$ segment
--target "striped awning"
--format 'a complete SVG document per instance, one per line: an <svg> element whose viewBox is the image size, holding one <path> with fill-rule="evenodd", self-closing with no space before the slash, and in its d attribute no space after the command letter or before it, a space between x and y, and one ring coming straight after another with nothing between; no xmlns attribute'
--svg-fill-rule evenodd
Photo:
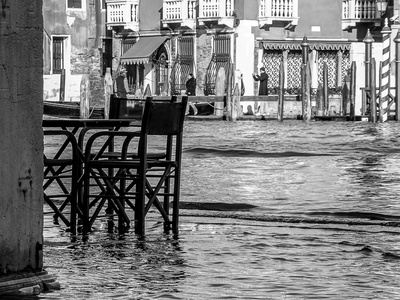
<svg viewBox="0 0 400 300"><path fill-rule="evenodd" d="M150 37L140 37L138 41L121 56L121 64L140 64L149 63L150 58L153 53L168 39L168 37L162 36L154 36Z"/></svg>
<svg viewBox="0 0 400 300"><path fill-rule="evenodd" d="M350 50L351 46L350 42L336 41L308 41L310 45L310 50L326 50L341 51ZM301 41L296 42L292 41L262 41L262 47L267 50L300 50L302 49L301 45Z"/></svg>

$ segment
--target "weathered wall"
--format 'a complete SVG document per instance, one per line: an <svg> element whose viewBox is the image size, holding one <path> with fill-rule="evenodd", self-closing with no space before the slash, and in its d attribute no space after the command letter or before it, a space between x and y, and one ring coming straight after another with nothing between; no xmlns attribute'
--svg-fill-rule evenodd
<svg viewBox="0 0 400 300"><path fill-rule="evenodd" d="M161 26L162 9L163 5L163 0L151 0L151 5L149 0L144 0L146 1L141 1L140 5L139 14L139 21L140 31L144 32L150 30L159 30Z"/></svg>
<svg viewBox="0 0 400 300"><path fill-rule="evenodd" d="M204 31L197 35L197 43L196 72L195 76L197 80L196 95L204 95L204 91L206 72L211 60L212 56L212 35L207 35Z"/></svg>
<svg viewBox="0 0 400 300"><path fill-rule="evenodd" d="M102 45L101 37L105 37L105 11L99 10L101 0L87 0L85 9L79 10L66 10L66 0L45 0L43 3L44 33L44 74L50 74L51 48L51 35L67 36L67 44L66 55L70 55L70 61L65 65L67 75L86 74L90 75L91 91L91 105L97 105L104 102L103 80L101 64L101 53L99 49Z"/></svg>
<svg viewBox="0 0 400 300"><path fill-rule="evenodd" d="M0 144L0 275L29 268L38 270L42 268L42 253L37 251L37 245L42 245L43 195L42 187L43 181L43 169L42 156L43 150L42 117L42 61L43 47L42 0L3 0L0 9L0 135L2 140Z"/></svg>

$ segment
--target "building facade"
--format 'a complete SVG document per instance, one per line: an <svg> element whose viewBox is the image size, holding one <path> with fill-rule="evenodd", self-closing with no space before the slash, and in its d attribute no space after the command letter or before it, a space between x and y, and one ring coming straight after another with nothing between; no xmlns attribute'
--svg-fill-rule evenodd
<svg viewBox="0 0 400 300"><path fill-rule="evenodd" d="M374 39L373 53L378 62L382 54L382 27L384 18L389 18L393 36L397 35L397 24L398 0L388 0L385 11L378 11L375 0L176 0L69 0L63 1L45 0L44 17L52 16L45 24L45 49L53 43L53 51L46 52L55 62L56 41L70 39L70 46L66 46L66 53L70 52L70 62L66 62L65 67L72 74L90 73L92 89L101 90L101 79L106 67L110 67L114 78L121 67L127 70L128 83L132 93L143 94L146 90L153 95L185 94L188 73L193 73L197 80L196 95L214 95L217 71L223 66L227 74L233 70L242 72L246 96L257 95L258 88L252 77L252 73L257 73L260 67L265 67L269 77L268 88L269 94L276 94L279 86L278 73L281 62L285 70L285 94L298 95L301 84L302 42L306 36L309 44L309 53L306 58L311 62L312 90L316 91L321 84L324 64L328 67L328 82L330 93L340 94L347 78L350 66L353 61L357 63L357 90L364 86L365 37L369 29ZM53 74L57 71L56 62L46 64L45 70ZM70 7L77 4L81 10Z"/></svg>
<svg viewBox="0 0 400 300"><path fill-rule="evenodd" d="M83 75L89 75L90 80L92 99L104 99L103 82L108 56L104 54L107 46L111 44L111 32L106 30L105 24L106 6L104 0L43 0L43 45L44 53L43 57L44 89L43 100L58 101L80 101L80 84Z"/></svg>

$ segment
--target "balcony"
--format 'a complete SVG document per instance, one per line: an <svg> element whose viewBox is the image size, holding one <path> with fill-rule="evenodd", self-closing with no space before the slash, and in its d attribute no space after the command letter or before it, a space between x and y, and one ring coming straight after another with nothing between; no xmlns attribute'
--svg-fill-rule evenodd
<svg viewBox="0 0 400 300"><path fill-rule="evenodd" d="M350 30L356 27L357 23L367 23L371 24L372 23L376 26L380 26L381 18L379 13L376 8L375 0L342 0L342 30Z"/></svg>
<svg viewBox="0 0 400 300"><path fill-rule="evenodd" d="M106 0L107 19L106 24L110 28L121 27L124 29L129 29L133 31L139 31L139 4L140 0Z"/></svg>
<svg viewBox="0 0 400 300"><path fill-rule="evenodd" d="M234 4L234 0L199 0L199 15L198 19L200 25L213 24L224 25L228 27L233 28L235 23Z"/></svg>
<svg viewBox="0 0 400 300"><path fill-rule="evenodd" d="M297 25L299 17L298 16L298 0L259 0L259 15L258 19L260 28L271 25L274 23L282 24L287 29L291 29Z"/></svg>
<svg viewBox="0 0 400 300"><path fill-rule="evenodd" d="M197 15L196 8L196 0L163 0L163 15L162 22L164 27L186 27L190 29L195 29L196 25L196 19Z"/></svg>

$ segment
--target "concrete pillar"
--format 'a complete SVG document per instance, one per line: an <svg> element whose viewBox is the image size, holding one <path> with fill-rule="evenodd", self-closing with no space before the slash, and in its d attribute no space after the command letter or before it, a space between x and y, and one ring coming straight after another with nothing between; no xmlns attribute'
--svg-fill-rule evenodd
<svg viewBox="0 0 400 300"><path fill-rule="evenodd" d="M30 290L34 293L42 288L40 276L44 276L42 251L43 241L43 140L42 126L43 106L43 36L42 1L22 0L3 0L0 10L0 171L0 295L12 291L12 289L32 286L37 287ZM21 278L20 273L27 274L26 278Z"/></svg>

